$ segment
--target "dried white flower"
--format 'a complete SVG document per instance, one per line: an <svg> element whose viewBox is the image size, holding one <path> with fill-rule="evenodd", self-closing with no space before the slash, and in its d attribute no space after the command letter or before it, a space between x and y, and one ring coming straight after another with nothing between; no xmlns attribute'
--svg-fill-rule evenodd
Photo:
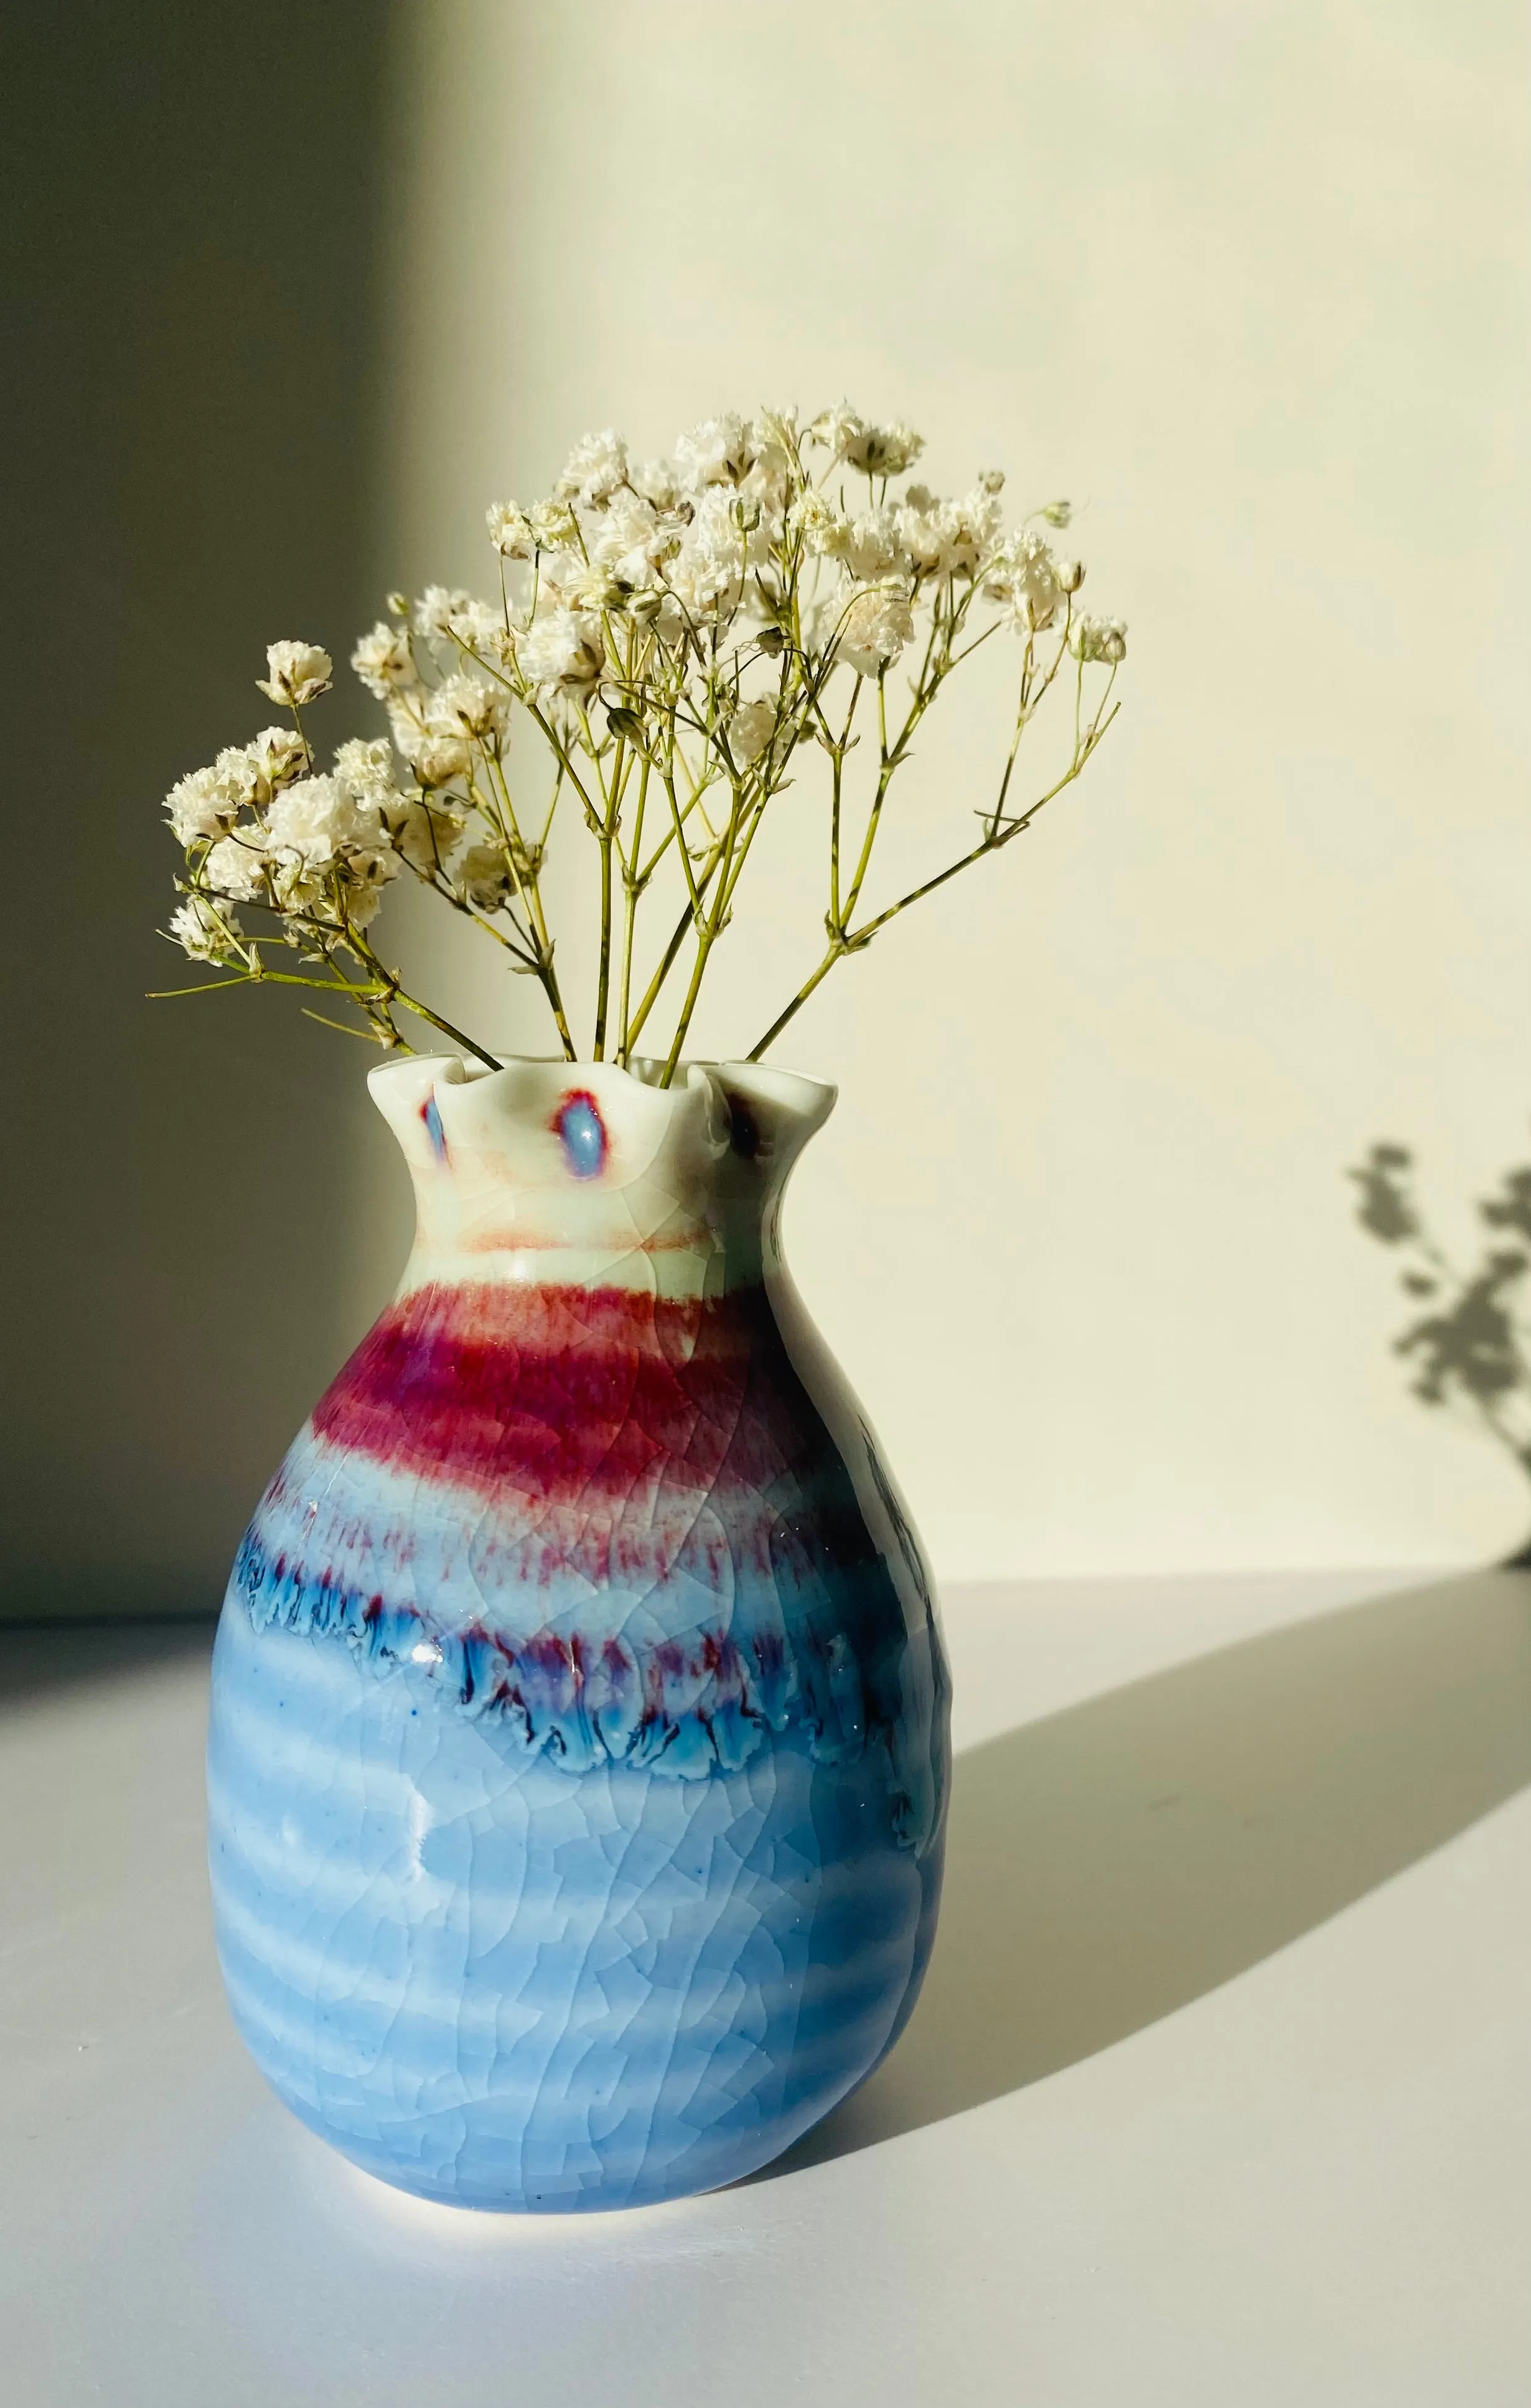
<svg viewBox="0 0 1531 2408"><path fill-rule="evenodd" d="M762 698L742 703L728 723L727 735L729 748L737 765L748 766L755 761L766 749L775 729L777 717L775 706L768 700Z"/></svg>
<svg viewBox="0 0 1531 2408"><path fill-rule="evenodd" d="M360 638L351 657L351 666L367 690L379 700L386 700L393 689L415 683L418 676L407 631L379 619L369 633Z"/></svg>
<svg viewBox="0 0 1531 2408"><path fill-rule="evenodd" d="M958 564L960 533L955 507L939 501L923 486L910 486L897 513L899 538L912 571L918 575L951 574Z"/></svg>
<svg viewBox="0 0 1531 2408"><path fill-rule="evenodd" d="M674 462L666 459L647 463L632 473L631 480L638 494L662 512L673 510L680 499L681 484Z"/></svg>
<svg viewBox="0 0 1531 2408"><path fill-rule="evenodd" d="M900 587L885 585L866 588L854 595L839 618L838 653L865 677L874 677L897 655L913 636L913 613L908 594Z"/></svg>
<svg viewBox="0 0 1531 2408"><path fill-rule="evenodd" d="M1073 512L1071 502L1066 499L1059 499L1045 505L1038 514L1056 529L1066 529L1070 523Z"/></svg>
<svg viewBox="0 0 1531 2408"><path fill-rule="evenodd" d="M324 867L345 851L375 844L379 831L376 806L359 796L345 780L322 773L298 781L274 798L267 819L267 838L272 852L293 855L308 867Z"/></svg>
<svg viewBox="0 0 1531 2408"><path fill-rule="evenodd" d="M372 796L393 788L393 755L386 738L351 738L341 744L335 753L335 771L358 795Z"/></svg>
<svg viewBox="0 0 1531 2408"><path fill-rule="evenodd" d="M702 494L667 572L667 585L694 621L723 603L725 613L737 601L743 578L746 557L745 536L737 519L739 507L733 490L725 484L708 487Z"/></svg>
<svg viewBox="0 0 1531 2408"><path fill-rule="evenodd" d="M837 458L854 472L883 479L904 474L923 450L923 437L899 421L883 426L868 423L846 403L816 419L808 432Z"/></svg>
<svg viewBox="0 0 1531 2408"><path fill-rule="evenodd" d="M431 696L425 714L425 724L430 734L450 737L465 735L481 741L503 736L508 723L510 698L506 689L465 671L445 680Z"/></svg>
<svg viewBox="0 0 1531 2408"><path fill-rule="evenodd" d="M611 429L584 436L571 452L554 490L563 499L578 499L588 507L602 508L626 480L628 465L625 442Z"/></svg>
<svg viewBox="0 0 1531 2408"><path fill-rule="evenodd" d="M909 563L901 535L899 512L886 506L854 519L837 553L857 581L869 582L907 569Z"/></svg>
<svg viewBox="0 0 1531 2408"><path fill-rule="evenodd" d="M380 823L395 853L418 875L427 879L447 867L460 840L465 824L463 814L428 800L402 796L395 791L379 804Z"/></svg>
<svg viewBox="0 0 1531 2408"><path fill-rule="evenodd" d="M559 607L539 614L519 639L516 655L527 682L542 690L560 689L575 694L588 693L597 684L605 670L604 639L600 621Z"/></svg>
<svg viewBox="0 0 1531 2408"><path fill-rule="evenodd" d="M255 768L259 787L258 799L264 804L272 793L299 774L308 764L308 748L294 729L276 724L261 731L245 750Z"/></svg>
<svg viewBox="0 0 1531 2408"><path fill-rule="evenodd" d="M461 644L479 653L495 652L506 629L505 611L500 604L471 597L450 615L449 633Z"/></svg>
<svg viewBox="0 0 1531 2408"><path fill-rule="evenodd" d="M352 738L339 745L335 755L335 774L358 800L377 810L397 796L393 777L392 749L386 739Z"/></svg>
<svg viewBox="0 0 1531 2408"><path fill-rule="evenodd" d="M661 560L678 546L682 530L676 522L663 522L652 504L638 494L624 491L614 495L610 507L591 529L590 547L593 564L608 570L617 585L630 590L646 588L652 583L654 570Z"/></svg>
<svg viewBox="0 0 1531 2408"><path fill-rule="evenodd" d="M806 549L810 555L842 557L851 537L851 522L819 491L810 486L798 496L792 507L792 523L802 535Z"/></svg>
<svg viewBox="0 0 1531 2408"><path fill-rule="evenodd" d="M220 768L208 767L180 778L165 798L165 806L174 835L184 847L200 838L213 838L222 834L236 822L240 807L240 798Z"/></svg>
<svg viewBox="0 0 1531 2408"><path fill-rule="evenodd" d="M828 450L834 459L843 458L844 445L864 427L864 421L847 401L820 414L806 429L808 438Z"/></svg>
<svg viewBox="0 0 1531 2408"><path fill-rule="evenodd" d="M258 801L265 800L259 766L251 749L244 747L230 747L220 752L213 766L215 774L236 799L241 810L253 809Z"/></svg>
<svg viewBox="0 0 1531 2408"><path fill-rule="evenodd" d="M1125 658L1126 624L1124 621L1081 615L1074 624L1069 635L1069 649L1080 661L1104 663L1114 667Z"/></svg>
<svg viewBox="0 0 1531 2408"><path fill-rule="evenodd" d="M1050 625L1064 597L1056 559L1045 538L1032 526L1022 526L1008 538L995 555L983 590L994 598L1008 602L1016 625L1037 631Z"/></svg>
<svg viewBox="0 0 1531 2408"><path fill-rule="evenodd" d="M617 606L622 592L610 569L599 559L588 561L579 552L551 554L544 563L537 599L541 609L562 609L576 611L598 611Z"/></svg>
<svg viewBox="0 0 1531 2408"><path fill-rule="evenodd" d="M380 897L381 889L399 874L400 862L390 843L380 842L349 853L344 859L344 870L349 898L357 889L373 898L365 916L369 920ZM351 901L351 914L361 921L362 915Z"/></svg>
<svg viewBox="0 0 1531 2408"><path fill-rule="evenodd" d="M169 933L190 957L213 963L225 963L240 958L240 941L245 934L232 908L198 895L190 896L170 915Z"/></svg>
<svg viewBox="0 0 1531 2408"><path fill-rule="evenodd" d="M715 485L738 485L752 465L756 456L752 427L737 413L727 413L719 418L707 420L676 439L675 465L683 491L697 494Z"/></svg>
<svg viewBox="0 0 1531 2408"><path fill-rule="evenodd" d="M436 790L467 774L470 764L467 745L460 739L427 733L422 736L408 757L418 781L423 789Z"/></svg>
<svg viewBox="0 0 1531 2408"><path fill-rule="evenodd" d="M848 467L873 478L889 478L903 474L918 458L923 448L923 437L901 422L885 426L867 425L850 437L840 454Z"/></svg>
<svg viewBox="0 0 1531 2408"><path fill-rule="evenodd" d="M492 544L506 558L519 560L530 558L537 547L537 540L530 518L513 502L491 504L486 512L486 522Z"/></svg>
<svg viewBox="0 0 1531 2408"><path fill-rule="evenodd" d="M265 873L266 863L261 829L249 825L238 832L225 837L210 848L203 867L207 884L217 893L244 901L263 899L268 891Z"/></svg>
<svg viewBox="0 0 1531 2408"><path fill-rule="evenodd" d="M1003 509L997 493L981 482L966 495L951 506L954 513L960 542L970 545L979 559L994 549L1000 538L1003 524Z"/></svg>
<svg viewBox="0 0 1531 2408"><path fill-rule="evenodd" d="M551 499L536 504L528 515L536 547L545 552L578 549L579 528L575 514L565 500Z"/></svg>
<svg viewBox="0 0 1531 2408"><path fill-rule="evenodd" d="M413 605L413 622L416 632L436 652L448 643L453 620L473 605L475 597L464 589L449 589L440 585L430 585Z"/></svg>
<svg viewBox="0 0 1531 2408"><path fill-rule="evenodd" d="M741 499L756 507L774 538L780 538L785 511L799 482L790 452L781 442L769 433L769 420L756 422L750 435L754 456L738 486Z"/></svg>
<svg viewBox="0 0 1531 2408"><path fill-rule="evenodd" d="M978 490L988 495L996 496L1002 492L1006 481L1005 472L997 467L980 471L976 480Z"/></svg>
<svg viewBox="0 0 1531 2408"><path fill-rule="evenodd" d="M330 688L333 666L332 659L322 648L295 640L283 639L267 646L268 678L255 681L259 689L278 703L304 706Z"/></svg>
<svg viewBox="0 0 1531 2408"><path fill-rule="evenodd" d="M464 855L456 875L460 894L475 910L491 912L504 904L515 890L510 865L503 843L485 842L473 845Z"/></svg>
<svg viewBox="0 0 1531 2408"><path fill-rule="evenodd" d="M996 496L982 483L962 500L939 500L921 484L908 487L898 512L899 532L911 567L919 575L972 576L992 551L1000 532L1001 511Z"/></svg>
<svg viewBox="0 0 1531 2408"><path fill-rule="evenodd" d="M277 907L289 923L301 922L301 927L291 924L284 931L290 944L312 943L314 926L339 930L350 924L364 929L376 916L386 882L399 874L400 863L392 850L347 855L321 867L306 863L299 855L286 855L276 875Z"/></svg>

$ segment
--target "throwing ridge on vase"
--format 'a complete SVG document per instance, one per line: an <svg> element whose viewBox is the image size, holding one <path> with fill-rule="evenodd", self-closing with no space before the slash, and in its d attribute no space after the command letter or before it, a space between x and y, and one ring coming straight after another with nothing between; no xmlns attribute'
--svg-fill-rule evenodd
<svg viewBox="0 0 1531 2408"><path fill-rule="evenodd" d="M794 1158L834 1105L833 1088L754 1064L692 1065L667 1087L654 1067L511 1060L497 1069L443 1055L388 1063L370 1081L415 1180L418 1236L398 1296L321 1401L265 1495L239 1552L219 1629L209 1747L211 1868L221 1956L235 2017L265 2075L303 2121L375 2175L437 2200L487 2209L560 2211L633 2206L720 2186L770 2161L864 2080L894 2043L918 1995L935 1928L949 1770L948 1683L920 1545L866 1422L804 1311L780 1254L780 1198Z"/></svg>

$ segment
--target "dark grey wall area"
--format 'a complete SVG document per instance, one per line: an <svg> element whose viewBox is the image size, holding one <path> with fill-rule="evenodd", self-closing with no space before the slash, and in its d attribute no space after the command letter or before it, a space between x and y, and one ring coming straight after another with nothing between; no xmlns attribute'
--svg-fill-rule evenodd
<svg viewBox="0 0 1531 2408"><path fill-rule="evenodd" d="M176 853L157 811L168 784L275 715L252 684L274 636L322 640L342 662L385 580L376 537L383 278L391 212L388 54L396 12L387 0L333 0L322 9L236 7L217 0L78 0L7 12L5 475L7 994L4 1382L0 1403L0 1614L70 1616L211 1609L248 1510L301 1417L378 1301L353 1268L355 1222L371 1181L398 1176L360 1090L366 1053L301 1019L291 1000L255 992L150 1004L144 990L182 982L192 968L153 932L168 916Z"/></svg>

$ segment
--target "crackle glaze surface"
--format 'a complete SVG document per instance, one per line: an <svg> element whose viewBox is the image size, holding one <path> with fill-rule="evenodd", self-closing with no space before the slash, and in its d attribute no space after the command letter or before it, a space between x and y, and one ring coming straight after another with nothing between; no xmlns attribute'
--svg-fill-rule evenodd
<svg viewBox="0 0 1531 2408"><path fill-rule="evenodd" d="M439 2200L498 2210L581 2210L639 2204L721 2186L770 2160L844 2097L887 2052L915 2000L935 1929L948 1775L947 1683L928 1578L915 1536L863 1417L806 1316L779 1257L779 1205L794 1158L833 1105L833 1089L751 1065L695 1066L668 1092L610 1067L518 1062L480 1074L446 1056L386 1066L371 1081L415 1178L418 1239L398 1297L322 1398L261 1501L236 1564L219 1631L209 1744L210 1856L220 1950L234 2014L263 2072L303 2120L373 2173Z"/></svg>

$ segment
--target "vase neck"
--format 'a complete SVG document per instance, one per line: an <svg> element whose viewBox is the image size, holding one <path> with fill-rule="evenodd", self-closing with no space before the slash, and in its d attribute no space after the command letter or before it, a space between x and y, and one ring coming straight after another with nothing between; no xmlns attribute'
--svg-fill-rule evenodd
<svg viewBox="0 0 1531 2408"><path fill-rule="evenodd" d="M611 1065L515 1060L481 1074L453 1055L393 1062L371 1074L371 1091L404 1151L415 1189L418 1230L404 1285L549 1285L618 1289L679 1299L716 1294L761 1278L775 1259L780 1200L793 1164L835 1103L833 1087L751 1064L689 1064L670 1088Z"/></svg>

